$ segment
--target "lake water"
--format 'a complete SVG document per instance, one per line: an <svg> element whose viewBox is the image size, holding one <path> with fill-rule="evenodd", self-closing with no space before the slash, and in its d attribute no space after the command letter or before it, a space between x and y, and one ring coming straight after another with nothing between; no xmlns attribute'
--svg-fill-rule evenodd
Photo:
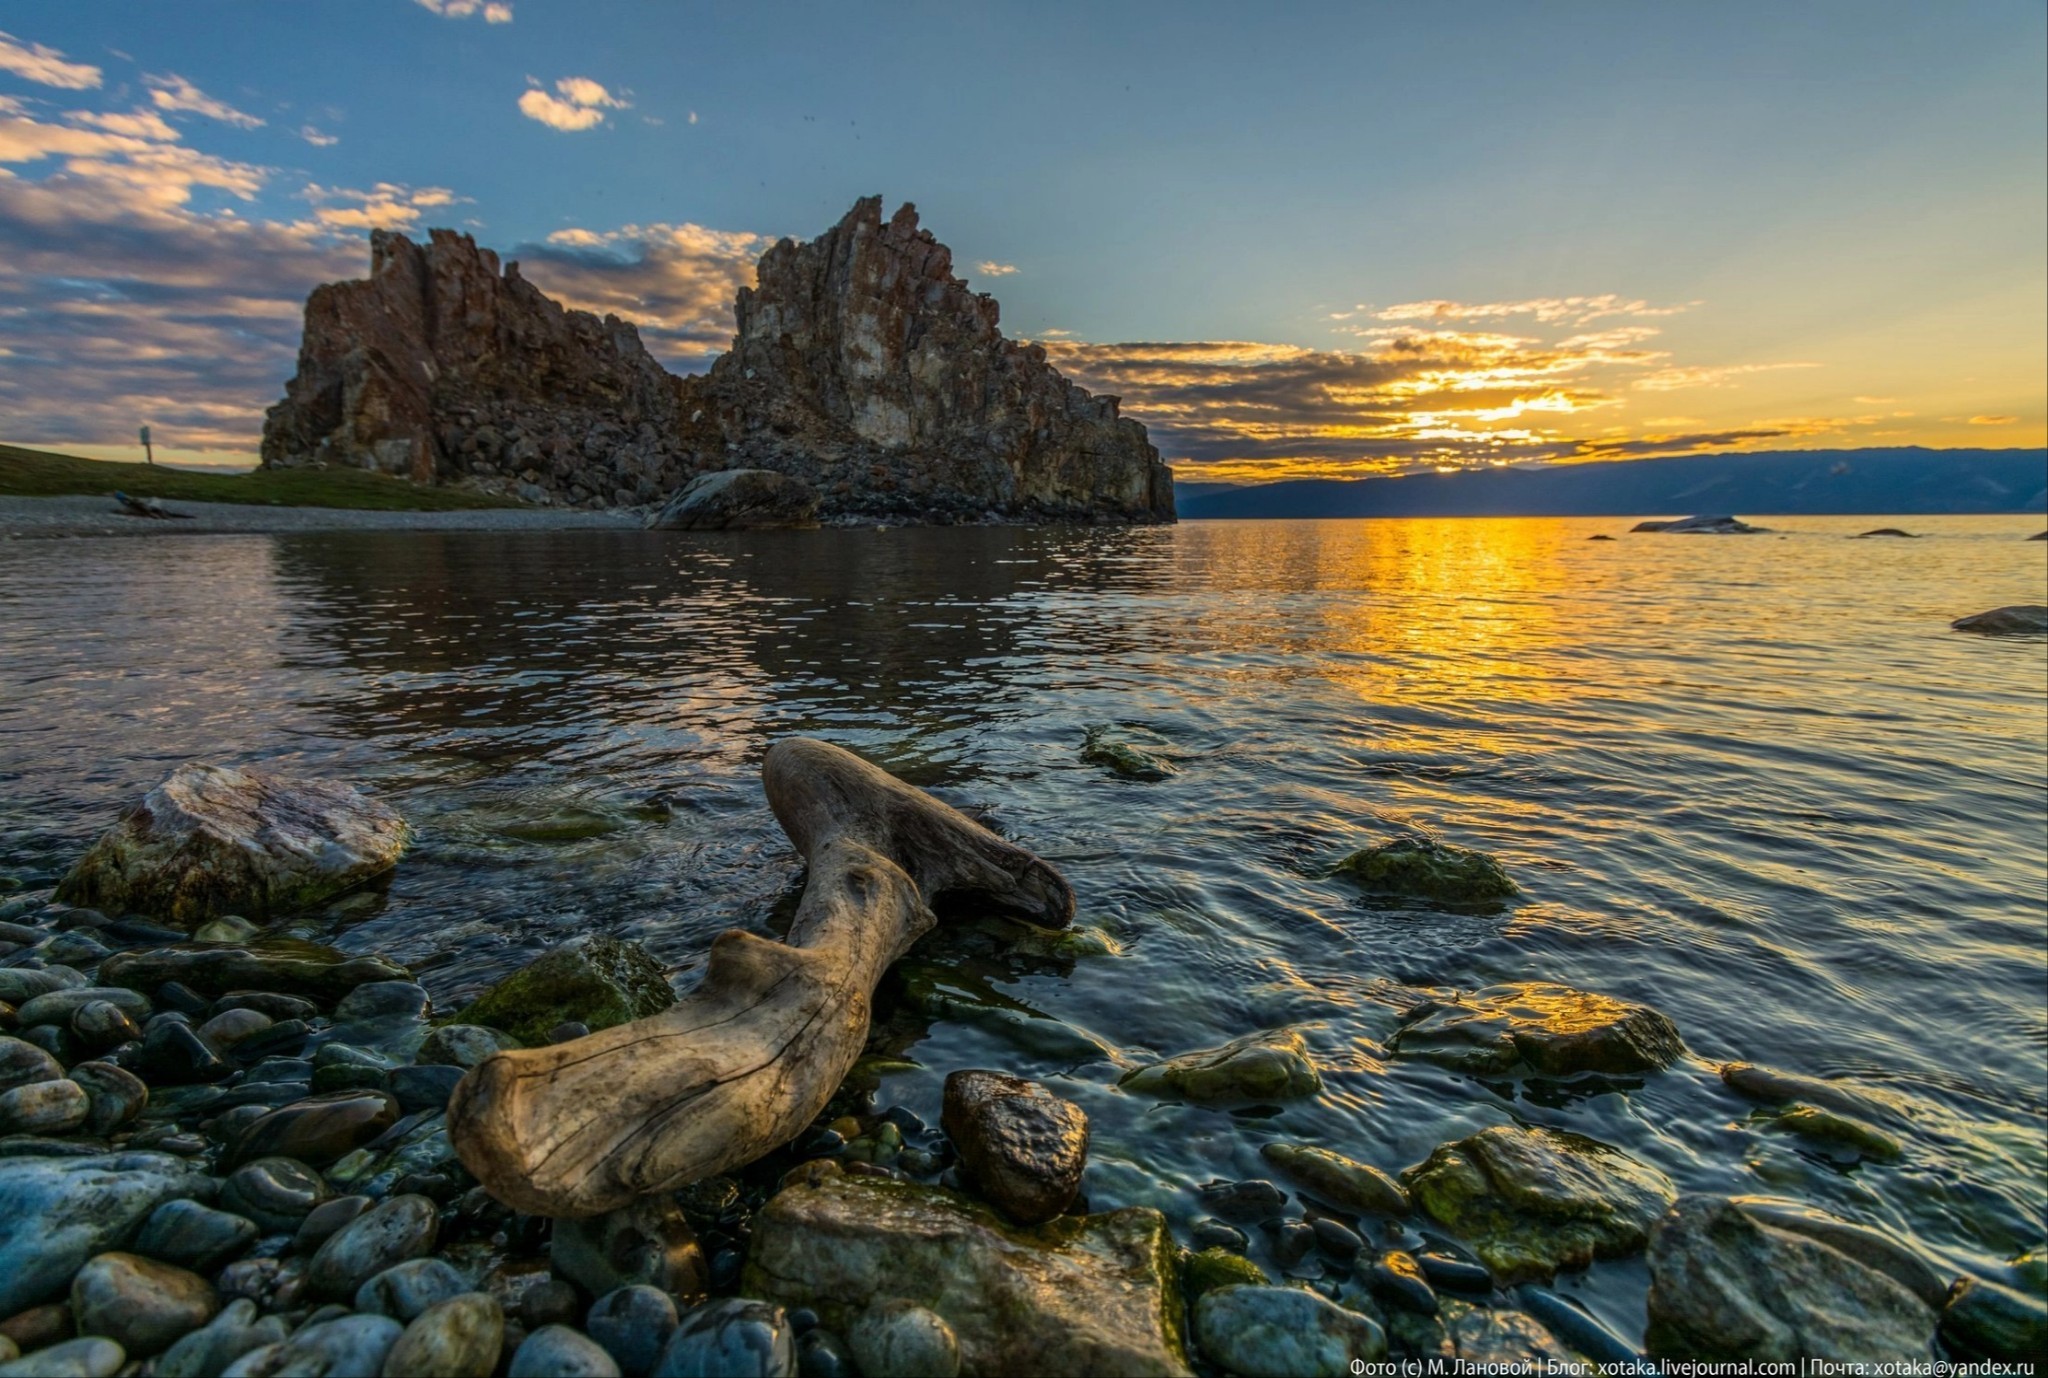
<svg viewBox="0 0 2048 1378"><path fill-rule="evenodd" d="M11 542L0 552L0 871L46 884L129 802L183 760L264 761L374 786L417 823L420 841L387 888L313 915L297 929L408 961L447 1004L569 934L601 930L646 941L684 981L714 932L786 924L801 871L759 795L765 745L791 733L830 738L993 820L1064 869L1106 951L1077 959L1036 956L998 929L935 933L912 956L957 1004L929 1023L884 999L877 1046L922 1065L888 1077L881 1096L935 1121L944 1073L977 1064L1044 1079L1093 1116L1092 1204L1157 1204L1183 1226L1203 1214L1190 1183L1269 1174L1259 1144L1305 1139L1397 1171L1441 1141L1507 1121L1575 1129L1628 1149L1690 1188L1792 1195L1906 1235L1954 1269L1983 1267L2042 1240L2047 1152L2048 645L1951 633L1950 619L2001 604L2048 601L2048 546L2023 542L2040 518L1785 518L1762 537L1587 536L1632 524L1611 519L1199 523L1152 530L929 529L746 534L354 535ZM1549 979L1651 1003L1675 1019L1694 1055L1668 1073L1593 1092L1478 1080L1384 1056L1382 1043L1418 990ZM1125 1066L1279 1024L1299 1027L1325 1067L1326 1093L1267 1117L1152 1104L1114 1089ZM1897 1163L1848 1165L1758 1124L1714 1072L1728 1058L1848 1080L1903 1105L1915 1126ZM1377 906L1325 873L1352 848L1411 829L1497 854L1527 896L1494 916ZM1641 1333L1641 1260L1603 1265L1566 1283L1626 1334ZM1170 780L1128 783L1078 758L1093 724L1175 760ZM1885 523L1929 533L1916 541L1846 538Z"/></svg>

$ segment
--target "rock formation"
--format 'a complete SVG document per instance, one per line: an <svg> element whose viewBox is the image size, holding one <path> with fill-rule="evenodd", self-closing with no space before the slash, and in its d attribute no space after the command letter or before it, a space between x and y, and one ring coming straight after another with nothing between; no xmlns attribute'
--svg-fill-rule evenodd
<svg viewBox="0 0 2048 1378"><path fill-rule="evenodd" d="M996 302L952 276L950 251L920 227L909 204L884 222L878 198L867 198L815 241L780 241L760 261L757 286L739 292L734 345L704 376L672 377L649 356L630 323L562 308L466 236L438 229L424 248L393 232L374 232L370 279L320 287L309 299L298 373L265 421L264 467L325 463L375 469L423 482L470 482L535 501L598 507L657 503L697 475L738 468L774 470L804 481L820 494L823 521L1172 521L1172 477L1138 423L1119 417L1117 400L1076 387L1047 363L1042 348L1003 337Z"/></svg>

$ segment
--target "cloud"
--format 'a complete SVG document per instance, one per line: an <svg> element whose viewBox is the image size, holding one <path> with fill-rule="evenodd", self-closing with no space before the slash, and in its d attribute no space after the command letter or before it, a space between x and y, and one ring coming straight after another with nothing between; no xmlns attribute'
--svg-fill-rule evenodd
<svg viewBox="0 0 2048 1378"><path fill-rule="evenodd" d="M638 325L649 349L671 366L686 371L700 369L730 345L733 328L732 305L740 287L752 285L757 260L775 240L772 236L718 230L687 223L628 226L608 233L573 227L550 234L544 243L518 246L514 253L525 276L543 291L574 308L617 315Z"/></svg>
<svg viewBox="0 0 2048 1378"><path fill-rule="evenodd" d="M1968 417L1968 424L1975 426L2002 426L2016 423L2019 419L2016 415L2004 414L1981 414Z"/></svg>
<svg viewBox="0 0 2048 1378"><path fill-rule="evenodd" d="M611 94L602 84L586 77L567 77L555 81L555 95L536 84L521 95L517 103L519 110L529 118L561 131L581 131L604 122L606 109L629 108L628 102Z"/></svg>
<svg viewBox="0 0 2048 1378"><path fill-rule="evenodd" d="M329 147L340 143L339 136L327 134L311 124L301 126L298 132L299 136L311 145L318 147Z"/></svg>
<svg viewBox="0 0 2048 1378"><path fill-rule="evenodd" d="M0 31L0 70L46 86L76 90L95 89L102 85L103 76L100 68L88 64L71 62L60 52L39 43L25 42Z"/></svg>
<svg viewBox="0 0 2048 1378"><path fill-rule="evenodd" d="M1680 314L1701 302L1656 307L1641 299L1628 299L1612 293L1589 296L1571 296L1476 304L1440 299L1403 303L1377 309L1362 304L1350 312L1335 313L1332 319L1347 319L1361 313L1382 321L1423 321L1446 323L1505 319L1526 315L1541 323L1582 325L1600 319L1617 316L1656 317Z"/></svg>
<svg viewBox="0 0 2048 1378"><path fill-rule="evenodd" d="M975 271L983 276L998 277L1017 274L1019 270L1015 265L989 260L979 262L975 266Z"/></svg>
<svg viewBox="0 0 2048 1378"><path fill-rule="evenodd" d="M145 84L151 88L151 99L158 109L170 112L183 112L196 114L245 129L261 127L266 121L241 111L205 93L184 77L173 74L144 76Z"/></svg>
<svg viewBox="0 0 2048 1378"><path fill-rule="evenodd" d="M1820 367L1817 363L1806 361L1781 362L1716 366L1668 367L1634 380L1632 387L1645 391L1672 391L1691 388L1715 388L1740 386L1732 380L1754 374L1789 369L1802 369Z"/></svg>
<svg viewBox="0 0 2048 1378"><path fill-rule="evenodd" d="M378 183L366 191L309 184L301 194L315 206L314 215L318 223L329 228L346 230L409 229L419 224L425 212L456 204L461 199L444 187L411 188L391 183Z"/></svg>
<svg viewBox="0 0 2048 1378"><path fill-rule="evenodd" d="M136 196L161 206L184 205L195 187L215 188L245 200L252 198L263 185L267 169L206 154L176 142L176 131L147 111L127 114L71 113L60 124L15 114L0 115L0 165L60 160L62 174L96 183L118 200Z"/></svg>
<svg viewBox="0 0 2048 1378"><path fill-rule="evenodd" d="M416 0L420 6L444 18L465 19L481 13L487 24L508 24L513 22L513 6L499 0Z"/></svg>

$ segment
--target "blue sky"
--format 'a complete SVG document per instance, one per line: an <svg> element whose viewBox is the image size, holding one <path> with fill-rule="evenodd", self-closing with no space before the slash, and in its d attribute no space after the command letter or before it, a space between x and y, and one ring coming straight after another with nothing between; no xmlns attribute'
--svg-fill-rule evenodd
<svg viewBox="0 0 2048 1378"><path fill-rule="evenodd" d="M1190 476L1238 478L1729 447L2043 443L2048 228L2047 33L2040 4L1286 6L711 6L426 0L168 5L16 1L0 27L0 309L12 317L0 370L0 439L78 449L124 444L145 418L180 451L246 455L291 366L297 303L316 280L361 272L365 228L454 225L526 263L535 282L569 301L648 321L649 342L677 368L701 361L730 328L724 306L766 242L820 232L865 193L914 202L975 286L999 296L1009 332L1043 340L1082 381L1119 393Z"/></svg>

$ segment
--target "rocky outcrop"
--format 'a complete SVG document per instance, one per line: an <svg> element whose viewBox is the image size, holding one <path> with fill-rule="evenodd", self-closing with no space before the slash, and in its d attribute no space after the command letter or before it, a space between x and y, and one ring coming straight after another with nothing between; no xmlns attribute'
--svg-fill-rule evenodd
<svg viewBox="0 0 2048 1378"><path fill-rule="evenodd" d="M757 285L738 294L734 346L704 376L671 377L647 353L630 323L562 308L466 236L437 229L424 247L390 231L373 233L371 278L321 287L309 299L298 373L266 420L262 463L273 468L322 463L373 469L424 482L467 482L534 501L597 507L656 504L697 476L734 469L774 470L816 489L824 521L1172 521L1172 477L1138 423L1119 417L1117 398L1095 396L1059 375L1039 346L1004 338L997 303L953 275L950 255L906 204L885 222L879 198L867 198L812 242L780 241L760 261Z"/></svg>

